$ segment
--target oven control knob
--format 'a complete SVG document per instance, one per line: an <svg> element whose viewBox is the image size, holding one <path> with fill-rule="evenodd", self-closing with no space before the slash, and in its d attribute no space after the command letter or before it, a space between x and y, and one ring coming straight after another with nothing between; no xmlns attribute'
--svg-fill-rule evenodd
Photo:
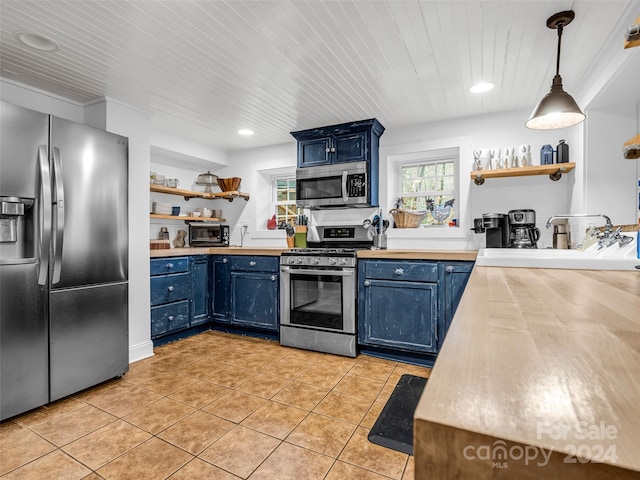
<svg viewBox="0 0 640 480"><path fill-rule="evenodd" d="M302 258L298 258L297 260L296 258L296 263L299 264L300 264L304 263L304 259Z"/></svg>
<svg viewBox="0 0 640 480"><path fill-rule="evenodd" d="M337 262L335 258L330 258L329 260L329 264L331 265L335 265Z"/></svg>
<svg viewBox="0 0 640 480"><path fill-rule="evenodd" d="M293 257L289 257L287 260L287 263L291 264L295 263L295 259Z"/></svg>
<svg viewBox="0 0 640 480"><path fill-rule="evenodd" d="M313 258L312 261L312 263L317 265L318 264L320 263L320 259L318 258Z"/></svg>
<svg viewBox="0 0 640 480"><path fill-rule="evenodd" d="M348 259L345 258L341 259L341 263L342 265L346 265L347 264L347 260Z"/></svg>

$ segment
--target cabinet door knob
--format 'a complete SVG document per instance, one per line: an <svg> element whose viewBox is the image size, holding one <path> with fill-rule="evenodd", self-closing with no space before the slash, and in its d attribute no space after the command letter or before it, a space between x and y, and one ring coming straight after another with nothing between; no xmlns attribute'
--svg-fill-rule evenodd
<svg viewBox="0 0 640 480"><path fill-rule="evenodd" d="M254 261L250 261L249 265L252 267L254 267L256 264L256 262Z"/></svg>
<svg viewBox="0 0 640 480"><path fill-rule="evenodd" d="M397 268L399 269L396 269L394 273L395 273L396 276L400 276L404 274L404 270L401 268Z"/></svg>
<svg viewBox="0 0 640 480"><path fill-rule="evenodd" d="M172 315L168 316L167 319L168 321L172 321L174 320L174 316Z"/></svg>
<svg viewBox="0 0 640 480"><path fill-rule="evenodd" d="M274 275L271 276L271 281L276 281L276 276Z"/></svg>
<svg viewBox="0 0 640 480"><path fill-rule="evenodd" d="M453 273L454 271L454 267L452 266L447 266L446 269L446 273Z"/></svg>
<svg viewBox="0 0 640 480"><path fill-rule="evenodd" d="M330 148L326 148L325 151L326 153L330 153L331 149L330 151Z"/></svg>
<svg viewBox="0 0 640 480"><path fill-rule="evenodd" d="M334 147L333 147L329 150L333 153L336 151Z"/></svg>
<svg viewBox="0 0 640 480"><path fill-rule="evenodd" d="M370 281L366 280L365 282L364 280L364 286L368 287L369 285L370 287Z"/></svg>
<svg viewBox="0 0 640 480"><path fill-rule="evenodd" d="M174 291L174 287L172 286L170 286L166 289L170 292Z"/></svg>
<svg viewBox="0 0 640 480"><path fill-rule="evenodd" d="M227 261L227 258L223 258L222 262L225 263L227 263L228 259Z"/></svg>
<svg viewBox="0 0 640 480"><path fill-rule="evenodd" d="M168 263L167 266L168 269L172 269L174 266L174 264L170 263Z"/></svg>

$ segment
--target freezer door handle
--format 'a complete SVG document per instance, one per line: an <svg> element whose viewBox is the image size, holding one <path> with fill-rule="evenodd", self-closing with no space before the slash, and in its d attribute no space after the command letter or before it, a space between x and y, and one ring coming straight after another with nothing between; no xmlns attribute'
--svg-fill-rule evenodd
<svg viewBox="0 0 640 480"><path fill-rule="evenodd" d="M61 275L62 254L63 246L65 210L64 201L64 192L62 166L60 151L58 147L52 147L53 159L53 179L55 191L53 219L54 219L53 234L54 234L53 243L53 267L52 284L59 283Z"/></svg>
<svg viewBox="0 0 640 480"><path fill-rule="evenodd" d="M40 181L40 203L39 207L40 223L39 265L38 280L38 285L46 285L48 276L50 248L51 228L51 210L52 206L51 183L47 146L41 144L38 148L38 165Z"/></svg>

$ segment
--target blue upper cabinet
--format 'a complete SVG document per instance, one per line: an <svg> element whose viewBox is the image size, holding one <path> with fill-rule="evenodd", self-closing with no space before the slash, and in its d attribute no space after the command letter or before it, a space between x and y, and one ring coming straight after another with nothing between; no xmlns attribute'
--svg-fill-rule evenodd
<svg viewBox="0 0 640 480"><path fill-rule="evenodd" d="M365 120L305 130L290 133L298 142L298 157L297 164L298 168L333 164L338 163L367 161L371 167L375 167L377 173L378 159L379 139L385 128L375 119Z"/></svg>
<svg viewBox="0 0 640 480"><path fill-rule="evenodd" d="M333 154L333 163L365 161L367 160L369 151L368 145L369 131L336 136L333 140L332 152Z"/></svg>
<svg viewBox="0 0 640 480"><path fill-rule="evenodd" d="M300 141L298 144L298 167L302 167L326 165L331 163L330 157L331 143L331 139L327 137L326 138L314 139Z"/></svg>

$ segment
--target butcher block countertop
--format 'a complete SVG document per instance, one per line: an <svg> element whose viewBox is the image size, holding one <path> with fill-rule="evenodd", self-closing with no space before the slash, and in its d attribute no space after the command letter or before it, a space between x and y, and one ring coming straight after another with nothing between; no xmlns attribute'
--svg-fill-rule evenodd
<svg viewBox="0 0 640 480"><path fill-rule="evenodd" d="M499 478L580 480L640 478L640 272L487 267L475 266L415 414L414 445L416 478L448 479L453 478L494 479Z"/></svg>
<svg viewBox="0 0 640 480"><path fill-rule="evenodd" d="M383 249L379 250L359 250L356 256L360 259L393 259L416 260L431 260L454 261L475 261L477 256L477 250L465 250L461 251L447 250L404 250Z"/></svg>
<svg viewBox="0 0 640 480"><path fill-rule="evenodd" d="M151 258L158 257L182 256L189 255L214 254L243 255L258 255L279 256L282 252L287 250L287 248L252 247L200 247L198 248L179 248L155 250L151 250L150 253Z"/></svg>
<svg viewBox="0 0 640 480"><path fill-rule="evenodd" d="M455 260L466 261L475 261L477 254L476 250L455 251L433 250L401 250L385 249L383 250L364 250L358 251L357 258L402 259L409 260L414 259L418 259L451 261ZM150 251L151 258L158 257L180 256L189 255L212 254L247 255L265 255L278 256L283 252L287 251L287 248L251 247L203 247L199 248L179 248L155 250Z"/></svg>

